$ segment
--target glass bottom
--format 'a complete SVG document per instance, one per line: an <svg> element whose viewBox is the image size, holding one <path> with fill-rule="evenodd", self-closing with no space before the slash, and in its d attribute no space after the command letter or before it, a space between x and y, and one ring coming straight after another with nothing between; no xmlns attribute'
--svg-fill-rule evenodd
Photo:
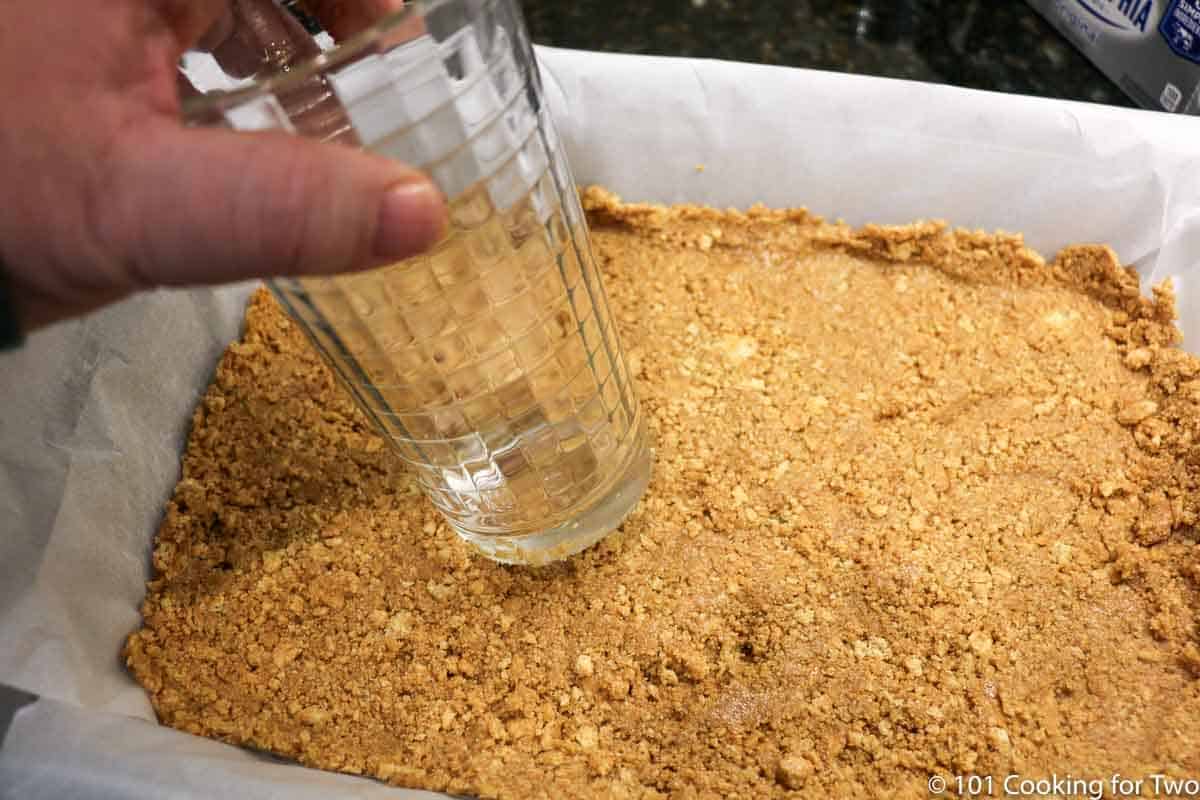
<svg viewBox="0 0 1200 800"><path fill-rule="evenodd" d="M584 510L558 525L545 530L512 536L479 533L461 527L452 520L447 520L460 538L483 556L499 563L532 566L541 566L570 557L598 542L618 527L641 499L648 485L651 474L652 454L649 435L643 418L634 432L635 442L624 464L616 472L617 476L606 493Z"/></svg>

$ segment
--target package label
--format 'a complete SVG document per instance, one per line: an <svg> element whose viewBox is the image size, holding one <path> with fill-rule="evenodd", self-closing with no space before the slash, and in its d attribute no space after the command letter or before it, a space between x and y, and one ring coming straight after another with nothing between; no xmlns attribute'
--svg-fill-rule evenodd
<svg viewBox="0 0 1200 800"><path fill-rule="evenodd" d="M1178 55L1200 65L1200 0L1170 0L1159 26L1159 31L1172 51Z"/></svg>
<svg viewBox="0 0 1200 800"><path fill-rule="evenodd" d="M1143 107L1200 116L1200 0L1027 0L1123 90Z"/></svg>
<svg viewBox="0 0 1200 800"><path fill-rule="evenodd" d="M1150 21L1155 0L1075 0L1085 11L1108 28L1120 31L1146 33Z"/></svg>

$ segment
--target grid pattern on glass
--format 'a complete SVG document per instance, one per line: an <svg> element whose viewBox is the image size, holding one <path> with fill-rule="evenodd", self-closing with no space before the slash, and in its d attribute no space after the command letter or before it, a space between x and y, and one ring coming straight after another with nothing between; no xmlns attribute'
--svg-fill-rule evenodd
<svg viewBox="0 0 1200 800"><path fill-rule="evenodd" d="M426 168L451 199L451 235L432 254L379 270L334 278L278 281L272 287L313 338L350 389L417 472L432 500L462 527L482 533L544 528L600 493L634 446L638 412L609 310L589 248L582 213L549 118L526 89L535 77L520 52L529 46L507 3L492 2L467 26L436 39L429 34L384 52L368 52L325 76L357 138L368 148ZM227 121L287 125L286 104L225 112Z"/></svg>

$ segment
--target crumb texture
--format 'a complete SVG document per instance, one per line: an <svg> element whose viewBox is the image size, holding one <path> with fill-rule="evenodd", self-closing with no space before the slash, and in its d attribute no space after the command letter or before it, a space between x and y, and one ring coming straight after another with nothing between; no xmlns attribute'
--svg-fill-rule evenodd
<svg viewBox="0 0 1200 800"><path fill-rule="evenodd" d="M261 291L248 307L245 336L228 349L195 415L179 481L156 540L142 628L129 636L124 658L166 725L332 769L455 794L505 798L926 797L929 774L1200 776L1200 550L1195 529L1199 508L1200 361L1179 349L1170 288L1142 297L1136 276L1104 246L1070 246L1049 263L1012 235L952 231L937 223L853 230L800 211L731 211L627 204L597 188L584 193L598 257L658 447L650 492L619 532L572 561L539 570L504 567L471 555L446 526L272 299Z"/></svg>

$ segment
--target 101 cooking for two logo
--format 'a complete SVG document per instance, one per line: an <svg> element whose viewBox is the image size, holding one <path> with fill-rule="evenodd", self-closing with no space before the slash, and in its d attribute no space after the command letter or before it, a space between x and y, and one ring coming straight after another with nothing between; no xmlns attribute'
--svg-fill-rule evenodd
<svg viewBox="0 0 1200 800"><path fill-rule="evenodd" d="M1183 778L1156 773L1140 778L1127 777L1116 773L1104 778L1087 778L1054 774L1044 777L1027 776L1014 773L1006 776L974 775L930 776L927 787L931 796L966 797L1001 797L1028 798L1041 797L1102 799L1124 797L1155 797L1200 798L1200 778Z"/></svg>

